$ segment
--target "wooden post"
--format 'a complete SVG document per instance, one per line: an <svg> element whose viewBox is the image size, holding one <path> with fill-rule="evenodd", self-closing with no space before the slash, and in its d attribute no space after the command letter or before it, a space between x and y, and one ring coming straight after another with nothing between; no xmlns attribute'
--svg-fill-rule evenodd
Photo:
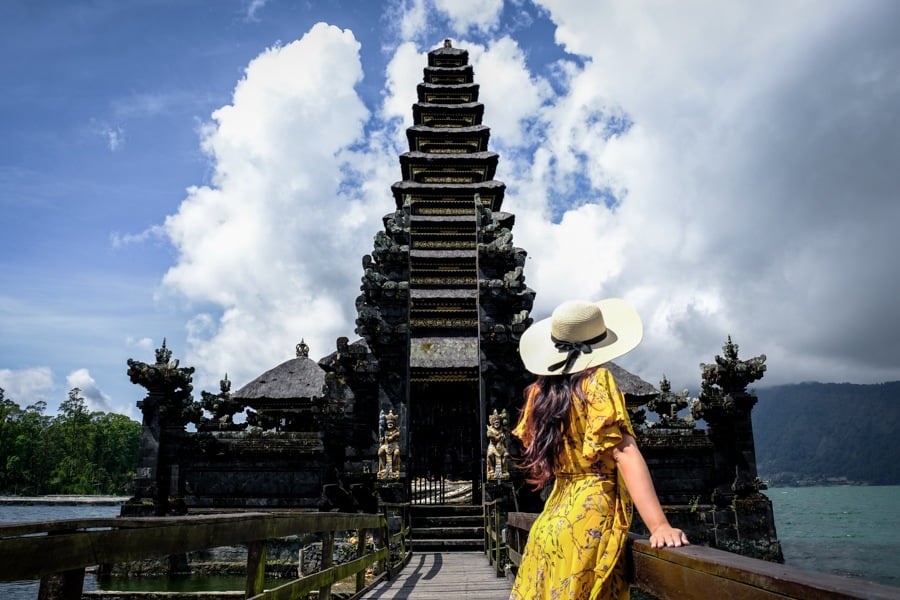
<svg viewBox="0 0 900 600"><path fill-rule="evenodd" d="M503 574L503 567L501 563L502 549L501 513L498 505L495 505L493 512L493 528L492 536L494 539L495 546L494 565L497 576L502 578Z"/></svg>
<svg viewBox="0 0 900 600"><path fill-rule="evenodd" d="M365 555L367 530L361 527L358 531L357 552L356 554L357 558L361 558ZM362 568L356 575L356 592L359 593L365 586L365 578L366 570Z"/></svg>
<svg viewBox="0 0 900 600"><path fill-rule="evenodd" d="M400 520L400 531L401 535L399 540L400 542L400 564L398 568L402 568L406 561L407 548L406 543L407 537L406 532L408 532L410 524L410 509L408 504L401 507L400 512L401 519Z"/></svg>
<svg viewBox="0 0 900 600"><path fill-rule="evenodd" d="M38 600L80 600L82 596L84 576L84 569L80 568L51 574L41 578L38 596Z"/></svg>
<svg viewBox="0 0 900 600"><path fill-rule="evenodd" d="M493 565L494 550L493 552L495 538L492 530L493 526L493 515L491 511L492 507L488 505L485 520L485 549L490 566Z"/></svg>
<svg viewBox="0 0 900 600"><path fill-rule="evenodd" d="M483 540L484 550L487 555L489 562L491 558L490 545L490 532L489 511L490 503L483 503Z"/></svg>
<svg viewBox="0 0 900 600"><path fill-rule="evenodd" d="M248 543L245 589L245 597L248 598L261 594L264 590L264 581L267 553L267 546L265 540L257 540Z"/></svg>
<svg viewBox="0 0 900 600"><path fill-rule="evenodd" d="M380 572L385 573L386 571L388 579L391 579L390 566L390 541L387 517L388 512L387 507L382 507L382 520L380 529L381 533L381 541L382 547L388 548L387 557L381 561L379 563Z"/></svg>
<svg viewBox="0 0 900 600"><path fill-rule="evenodd" d="M332 532L323 532L320 571L327 570L333 566L333 550L335 534ZM331 583L320 588L319 593L319 600L330 600L331 596Z"/></svg>

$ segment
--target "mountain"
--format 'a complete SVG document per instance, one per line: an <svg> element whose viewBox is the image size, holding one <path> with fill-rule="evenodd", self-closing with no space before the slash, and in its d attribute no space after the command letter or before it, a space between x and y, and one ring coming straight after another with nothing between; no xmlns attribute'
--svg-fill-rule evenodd
<svg viewBox="0 0 900 600"><path fill-rule="evenodd" d="M900 381L872 385L805 383L770 387L755 390L759 401L753 411L753 424L759 477L774 485L846 483L862 483L878 485L900 485Z"/></svg>

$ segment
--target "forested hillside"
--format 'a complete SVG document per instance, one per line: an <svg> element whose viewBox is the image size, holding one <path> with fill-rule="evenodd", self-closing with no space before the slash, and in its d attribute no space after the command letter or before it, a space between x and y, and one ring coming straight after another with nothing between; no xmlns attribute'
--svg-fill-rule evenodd
<svg viewBox="0 0 900 600"><path fill-rule="evenodd" d="M847 483L900 484L900 381L872 385L806 383L771 387L757 390L759 401L752 414L759 476L774 485L838 483L845 477Z"/></svg>
<svg viewBox="0 0 900 600"><path fill-rule="evenodd" d="M121 414L89 411L78 387L71 390L67 400L61 403L57 416L45 415L46 403L40 400L23 408L13 400L5 398L4 390L0 387L0 494L25 495L66 494L107 494L126 495L132 492L142 425Z"/></svg>

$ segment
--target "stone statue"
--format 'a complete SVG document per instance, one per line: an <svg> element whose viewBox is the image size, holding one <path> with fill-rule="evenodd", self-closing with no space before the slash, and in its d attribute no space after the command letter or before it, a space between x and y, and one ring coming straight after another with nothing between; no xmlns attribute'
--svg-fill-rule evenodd
<svg viewBox="0 0 900 600"><path fill-rule="evenodd" d="M488 444L486 455L487 470L486 477L488 481L509 480L508 464L509 460L508 443L508 414L506 410L498 414L496 407L489 417L486 433Z"/></svg>
<svg viewBox="0 0 900 600"><path fill-rule="evenodd" d="M248 423L235 423L233 419L235 414L244 410L244 405L232 398L230 393L231 383L226 373L224 380L220 380L220 394L213 394L205 391L201 392L201 407L212 415L212 417L201 416L196 423L197 431L240 431L247 428Z"/></svg>
<svg viewBox="0 0 900 600"><path fill-rule="evenodd" d="M766 355L761 355L745 360L738 359L739 346L733 342L729 334L722 355L715 356L715 363L701 364L702 374L701 392L697 402L693 404L691 410L693 418L705 420L709 428L709 436L717 450L714 461L718 483L715 492L719 503L726 504L734 497L749 497L759 492L760 483L757 473L751 411L757 400L755 393L747 390L749 384L762 378L766 370ZM731 473L735 477L729 484Z"/></svg>
<svg viewBox="0 0 900 600"><path fill-rule="evenodd" d="M199 403L193 402L192 393L193 387L192 383L193 367L180 367L178 359L172 360L172 352L167 348L165 338L161 347L156 350L156 361L153 365L128 358L128 375L132 383L140 385L149 391L148 396L136 404L146 417L153 415L158 416L161 425L183 426L189 422L197 422L202 413Z"/></svg>
<svg viewBox="0 0 900 600"><path fill-rule="evenodd" d="M715 364L701 364L702 376L700 400L692 409L693 418L709 420L716 417L716 413L731 413L750 410L756 404L756 395L746 390L749 384L762 378L766 370L766 358L765 354L745 360L738 359L739 346L733 343L730 334L723 348L723 356L715 356Z"/></svg>
<svg viewBox="0 0 900 600"><path fill-rule="evenodd" d="M654 427L673 429L693 429L694 425L693 419L679 417L677 412L691 405L688 389L676 394L671 391L671 383L664 375L660 385L660 393L646 404L647 408L659 415L660 419L658 423L650 425Z"/></svg>
<svg viewBox="0 0 900 600"><path fill-rule="evenodd" d="M400 475L400 430L397 422L398 418L391 409L386 415L381 411L379 431L381 444L378 451L379 467L377 479L397 479Z"/></svg>

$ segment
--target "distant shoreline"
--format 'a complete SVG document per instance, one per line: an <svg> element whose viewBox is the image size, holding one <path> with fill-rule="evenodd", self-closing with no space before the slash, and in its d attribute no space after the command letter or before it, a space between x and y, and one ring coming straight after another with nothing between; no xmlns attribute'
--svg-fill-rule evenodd
<svg viewBox="0 0 900 600"><path fill-rule="evenodd" d="M873 483L869 481L865 481L851 480L845 477L818 477L798 478L779 476L772 477L761 477L762 481L770 488L777 487L824 487L849 486L897 485L890 483Z"/></svg>
<svg viewBox="0 0 900 600"><path fill-rule="evenodd" d="M111 506L124 504L130 497L129 496L77 495L49 495L45 496L0 496L0 505L58 505L62 506L87 505L106 505Z"/></svg>

